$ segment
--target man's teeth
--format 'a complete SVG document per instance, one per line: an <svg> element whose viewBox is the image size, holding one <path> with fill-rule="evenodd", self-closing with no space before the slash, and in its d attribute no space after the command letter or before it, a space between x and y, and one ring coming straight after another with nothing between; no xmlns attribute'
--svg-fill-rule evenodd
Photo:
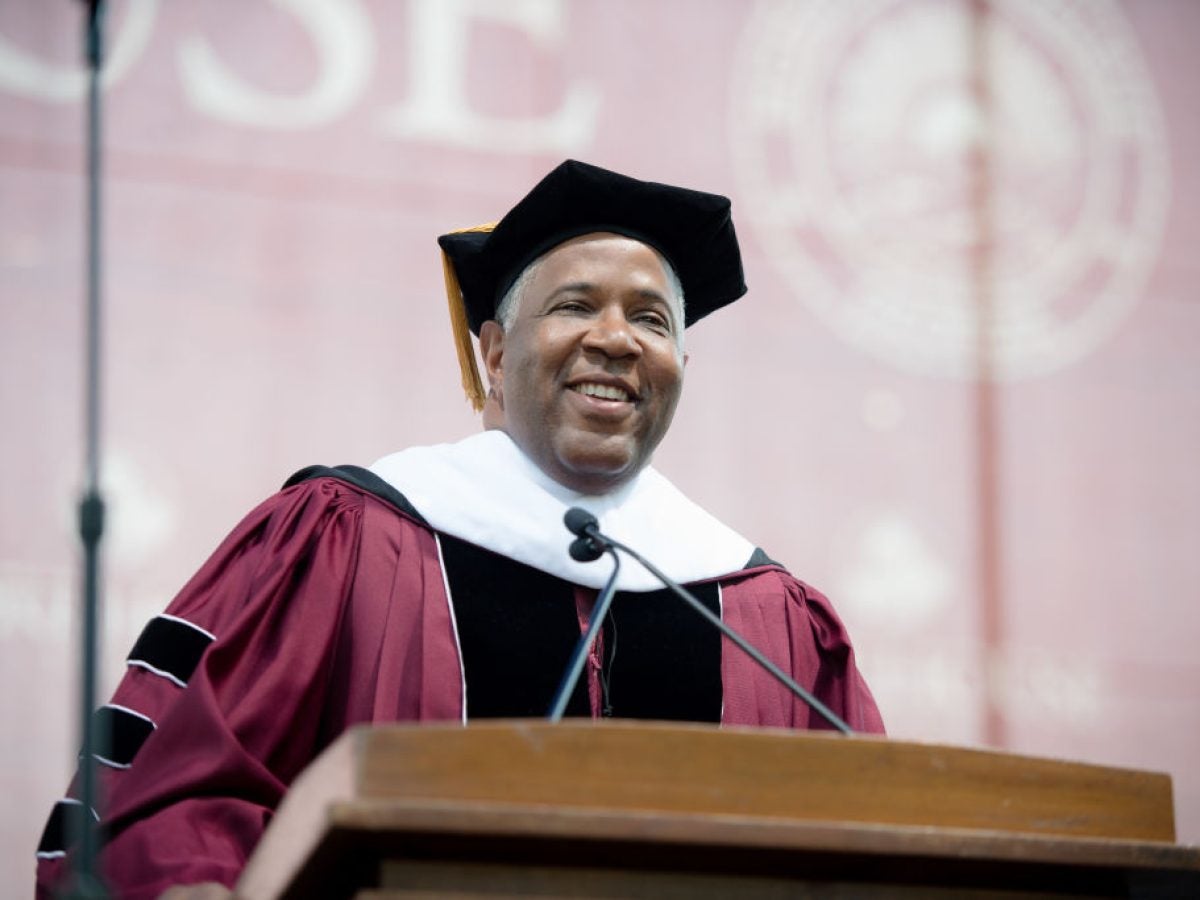
<svg viewBox="0 0 1200 900"><path fill-rule="evenodd" d="M572 385L572 389L582 394L603 399L619 401L629 401L629 394L624 390L615 386L587 383Z"/></svg>

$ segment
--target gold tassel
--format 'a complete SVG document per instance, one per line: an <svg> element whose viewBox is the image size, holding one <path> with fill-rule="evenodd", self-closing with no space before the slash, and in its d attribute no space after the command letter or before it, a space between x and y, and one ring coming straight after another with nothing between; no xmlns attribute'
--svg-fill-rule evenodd
<svg viewBox="0 0 1200 900"><path fill-rule="evenodd" d="M485 401L485 395L473 348L465 303L457 275L448 255L442 250L442 264L450 317L461 372L462 384L467 398L477 412L482 411ZM459 229L451 233L491 232L497 224L493 222L469 228Z"/></svg>

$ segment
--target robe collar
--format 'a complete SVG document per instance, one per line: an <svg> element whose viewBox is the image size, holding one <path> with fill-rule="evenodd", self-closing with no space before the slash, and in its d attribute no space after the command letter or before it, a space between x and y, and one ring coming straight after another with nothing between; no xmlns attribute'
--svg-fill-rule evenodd
<svg viewBox="0 0 1200 900"><path fill-rule="evenodd" d="M504 432L492 429L452 444L408 448L380 459L369 469L399 490L436 531L444 532L576 584L599 589L611 574L611 557L607 555L592 563L579 563L567 553L573 537L563 524L563 514L572 506L582 507L597 517L601 531L634 548L679 583L704 581L744 569L754 551L754 545L694 503L652 467L644 468L634 479L607 495L584 495L563 486L542 472ZM622 554L618 589L626 591L659 590L663 585L636 561Z"/></svg>

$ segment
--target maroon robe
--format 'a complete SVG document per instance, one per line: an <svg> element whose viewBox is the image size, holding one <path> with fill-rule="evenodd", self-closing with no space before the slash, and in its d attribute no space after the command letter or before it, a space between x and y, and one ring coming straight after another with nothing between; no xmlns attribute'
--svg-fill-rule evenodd
<svg viewBox="0 0 1200 900"><path fill-rule="evenodd" d="M117 897L152 898L172 884L213 881L233 886L292 779L344 730L354 724L465 719L462 669L452 605L448 597L437 535L420 520L356 485L323 476L288 488L266 501L242 521L173 601L158 625L191 641L198 663L180 674L137 648L112 701L124 725L153 722L153 730L133 750L137 758L127 769L100 765L105 837L101 871ZM723 619L860 732L883 732L881 717L857 667L847 633L826 598L772 563L739 571L719 579ZM724 724L818 729L827 725L724 639L720 646L721 720ZM39 854L38 897L46 897L65 876L69 858L51 849ZM592 714L599 715L598 669L587 667ZM597 592L575 587L577 608L584 619Z"/></svg>

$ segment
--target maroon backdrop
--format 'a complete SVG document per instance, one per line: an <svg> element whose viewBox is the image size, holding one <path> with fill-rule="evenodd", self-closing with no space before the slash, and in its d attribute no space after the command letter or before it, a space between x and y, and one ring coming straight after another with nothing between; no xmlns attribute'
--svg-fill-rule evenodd
<svg viewBox="0 0 1200 900"><path fill-rule="evenodd" d="M727 2L611 0L266 0L195 3L113 0L107 92L105 482L113 513L106 546L105 687L112 687L132 639L246 509L306 463L368 462L403 445L455 439L479 427L459 391L433 238L441 231L493 219L564 156L732 195L746 258L749 297L692 330L685 402L656 462L685 490L833 597L851 627L892 734L1163 770L1175 776L1180 837L1200 841L1200 597L1200 477L1200 306L1196 301L1200 133L1199 4L1175 2ZM71 517L82 469L82 94L78 3L15 0L0 4L0 648L4 730L0 734L0 883L23 884L43 820L74 766L78 562Z"/></svg>

